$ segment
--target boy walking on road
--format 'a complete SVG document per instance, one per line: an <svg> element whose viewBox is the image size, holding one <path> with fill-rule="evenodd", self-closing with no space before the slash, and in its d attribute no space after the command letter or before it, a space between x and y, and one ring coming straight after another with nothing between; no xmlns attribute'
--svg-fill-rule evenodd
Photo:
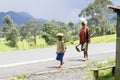
<svg viewBox="0 0 120 80"><path fill-rule="evenodd" d="M66 46L63 40L64 35L62 33L58 33L56 36L58 40L57 41L57 48L56 55L57 53L56 60L60 61L59 69L60 68L62 67L64 63L63 58L66 51Z"/></svg>
<svg viewBox="0 0 120 80"><path fill-rule="evenodd" d="M80 30L79 36L80 40L79 38L80 42L78 43L81 44L81 51L84 51L84 59L87 60L88 60L88 44L90 41L90 31L87 25L87 21L83 18L80 18L80 20L82 28Z"/></svg>

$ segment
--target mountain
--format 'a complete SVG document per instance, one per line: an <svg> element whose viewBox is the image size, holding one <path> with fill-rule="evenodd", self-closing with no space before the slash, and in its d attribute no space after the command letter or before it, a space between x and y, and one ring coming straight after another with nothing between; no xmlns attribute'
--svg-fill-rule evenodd
<svg viewBox="0 0 120 80"><path fill-rule="evenodd" d="M0 25L3 25L4 21L4 17L7 15L11 16L12 19L14 23L19 25L24 24L29 21L32 20L38 20L36 21L43 23L48 21L44 19L37 19L28 13L24 12L20 12L18 13L13 11L9 11L7 12L0 12Z"/></svg>

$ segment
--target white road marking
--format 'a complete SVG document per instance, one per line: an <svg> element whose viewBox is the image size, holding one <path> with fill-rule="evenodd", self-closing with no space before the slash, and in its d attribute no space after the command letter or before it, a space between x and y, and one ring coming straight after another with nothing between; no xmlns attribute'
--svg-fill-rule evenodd
<svg viewBox="0 0 120 80"><path fill-rule="evenodd" d="M46 59L40 60L30 61L18 63L8 64L4 65L0 65L0 68L3 68L15 66L28 64L36 63L49 61L54 60L56 59L54 58L49 58L51 59Z"/></svg>

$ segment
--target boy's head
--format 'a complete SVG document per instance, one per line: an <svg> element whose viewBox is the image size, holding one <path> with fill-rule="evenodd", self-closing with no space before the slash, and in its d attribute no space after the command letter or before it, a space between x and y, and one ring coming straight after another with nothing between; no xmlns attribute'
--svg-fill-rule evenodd
<svg viewBox="0 0 120 80"><path fill-rule="evenodd" d="M63 33L59 33L55 36L60 40L63 40L61 39L65 36L64 35Z"/></svg>
<svg viewBox="0 0 120 80"><path fill-rule="evenodd" d="M81 25L83 26L87 25L87 20L84 18L80 18Z"/></svg>

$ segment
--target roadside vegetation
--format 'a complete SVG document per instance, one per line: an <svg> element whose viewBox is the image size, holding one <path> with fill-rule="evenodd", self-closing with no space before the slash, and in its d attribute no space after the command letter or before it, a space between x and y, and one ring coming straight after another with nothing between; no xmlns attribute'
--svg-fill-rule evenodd
<svg viewBox="0 0 120 80"><path fill-rule="evenodd" d="M87 70L91 73L88 73L93 76L93 71L90 71L91 69L100 68L111 66L115 65L115 59L113 59L103 62L99 62L99 63L97 62L93 62L90 64L91 66L92 67ZM99 70L99 74L98 79L101 80L114 80L114 76L112 74L112 68L108 69L102 70Z"/></svg>
<svg viewBox="0 0 120 80"><path fill-rule="evenodd" d="M115 42L116 40L116 34L112 34L110 35L106 35L102 36L94 37L91 38L90 44L102 43L111 42ZM75 40L77 41L71 41L66 44L70 45L75 45L79 43L79 40Z"/></svg>
<svg viewBox="0 0 120 80"><path fill-rule="evenodd" d="M48 46L44 39L39 37L38 35L37 38L36 44L35 46L33 42L27 42L27 40L19 41L17 43L17 47L11 47L5 44L7 44L7 40L6 42L5 38L0 38L0 52L9 51L20 50L24 50L36 48L40 48L51 47L49 46ZM91 40L90 44L100 43L111 42L115 42L116 38L116 34L111 34L113 35L108 35L96 37L91 38ZM75 45L79 43L79 42L77 39L76 41L72 41L65 43L68 45ZM53 46L52 44L51 46Z"/></svg>
<svg viewBox="0 0 120 80"><path fill-rule="evenodd" d="M114 80L114 76L112 74L112 69L108 69L99 71L100 72L99 75L99 80ZM109 61L105 63L101 63L97 64L97 67L100 68L110 66L115 65L115 60L113 59L111 60L107 60Z"/></svg>

